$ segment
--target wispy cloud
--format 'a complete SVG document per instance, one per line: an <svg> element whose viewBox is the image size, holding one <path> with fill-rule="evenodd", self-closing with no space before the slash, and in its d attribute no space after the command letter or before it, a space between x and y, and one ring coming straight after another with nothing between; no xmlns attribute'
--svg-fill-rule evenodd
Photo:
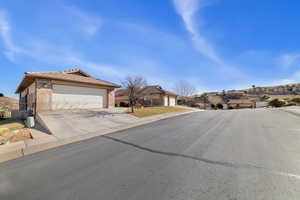
<svg viewBox="0 0 300 200"><path fill-rule="evenodd" d="M15 56L23 51L23 50L16 45L14 44L11 33L11 26L9 21L7 12L4 10L0 10L0 35L4 49L4 53L7 58L12 61L13 59L14 61Z"/></svg>
<svg viewBox="0 0 300 200"><path fill-rule="evenodd" d="M84 33L90 36L92 36L96 34L99 30L103 24L103 20L98 17L99 16L94 16L76 7L72 6L64 6L64 8L71 17L73 19L71 20L76 19L75 25Z"/></svg>
<svg viewBox="0 0 300 200"><path fill-rule="evenodd" d="M98 62L92 61L88 59L84 56L77 52L75 52L71 49L67 47L55 45L50 43L46 41L35 40L31 41L30 48L30 52L27 52L26 56L28 56L38 61L51 65L60 66L75 67L84 69L88 69L95 72L95 73L103 76L104 74L108 77L119 77L121 73L120 72L121 70L119 66L115 66Z"/></svg>
<svg viewBox="0 0 300 200"><path fill-rule="evenodd" d="M180 15L183 20L186 29L190 34L195 46L200 53L208 58L212 61L217 64L217 65L222 71L234 73L234 75L239 76L243 76L241 72L237 69L230 65L219 56L215 48L211 42L207 39L206 39L198 25L197 21L195 21L195 17L196 13L205 7L209 5L213 1L201 0L203 1L197 0L173 0L173 2L178 14ZM198 17L197 19L202 21L204 20Z"/></svg>
<svg viewBox="0 0 300 200"><path fill-rule="evenodd" d="M219 64L222 63L223 65L223 61L220 59L212 45L211 45L201 33L202 32L198 31L197 24L194 19L194 16L196 13L200 8L200 4L199 0L173 0L175 6L178 13L182 18L184 22L186 28L190 33L195 44L197 48L201 53Z"/></svg>
<svg viewBox="0 0 300 200"><path fill-rule="evenodd" d="M284 68L287 69L291 67L294 67L296 65L300 66L300 53L298 52L294 53L289 53L279 56L278 60L277 58L278 64L279 66Z"/></svg>
<svg viewBox="0 0 300 200"><path fill-rule="evenodd" d="M270 81L271 83L271 85L281 85L295 83L299 83L300 81L300 71L296 71L298 72L295 72L288 77L282 79Z"/></svg>
<svg viewBox="0 0 300 200"><path fill-rule="evenodd" d="M37 40L31 40L29 44L26 45L26 48L16 45L14 40L12 36L12 31L11 24L9 20L8 14L5 10L0 10L0 37L3 43L4 50L4 54L9 60L13 62L17 62L19 57L29 57L33 59L44 63L62 66L74 66L89 69L98 73L105 74L110 77L115 77L120 75L120 71L117 66L113 66L91 61L87 59L75 52L65 47L51 44L50 42ZM31 50L25 50L29 48Z"/></svg>

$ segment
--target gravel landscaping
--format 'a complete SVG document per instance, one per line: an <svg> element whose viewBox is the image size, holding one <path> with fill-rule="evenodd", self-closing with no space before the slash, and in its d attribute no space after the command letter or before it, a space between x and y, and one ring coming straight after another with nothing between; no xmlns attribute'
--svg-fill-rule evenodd
<svg viewBox="0 0 300 200"><path fill-rule="evenodd" d="M2 120L4 121L0 121L0 144L4 144L21 141L27 140L32 138L30 132L28 128L25 128L25 126L23 122L18 120Z"/></svg>

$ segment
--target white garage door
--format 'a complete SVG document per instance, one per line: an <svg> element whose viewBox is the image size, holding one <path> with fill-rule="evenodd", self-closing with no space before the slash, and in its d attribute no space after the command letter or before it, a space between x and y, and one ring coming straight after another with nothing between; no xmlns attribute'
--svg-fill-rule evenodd
<svg viewBox="0 0 300 200"><path fill-rule="evenodd" d="M176 104L176 102L175 97L170 97L170 106L175 106Z"/></svg>
<svg viewBox="0 0 300 200"><path fill-rule="evenodd" d="M61 85L53 85L52 105L52 109L54 110L61 109L85 109L102 108L106 107L107 101L107 90L105 89L88 88L84 87L80 87Z"/></svg>
<svg viewBox="0 0 300 200"><path fill-rule="evenodd" d="M164 96L164 106L168 106L168 96Z"/></svg>

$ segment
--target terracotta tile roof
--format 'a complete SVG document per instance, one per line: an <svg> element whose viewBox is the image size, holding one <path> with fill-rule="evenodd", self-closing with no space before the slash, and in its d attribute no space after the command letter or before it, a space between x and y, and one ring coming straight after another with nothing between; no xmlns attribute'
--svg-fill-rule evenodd
<svg viewBox="0 0 300 200"><path fill-rule="evenodd" d="M95 78L86 73L81 70L77 69L71 69L73 70L68 70L60 72L26 72L24 78L18 88L16 92L17 93L21 92L20 91L28 86L26 83L33 79L37 78L41 78L55 80L71 81L72 82L85 83L89 84L98 85L116 88L119 88L120 86L116 84L106 81Z"/></svg>
<svg viewBox="0 0 300 200"><path fill-rule="evenodd" d="M128 89L118 89L120 90L116 90L115 95L116 97L121 96L128 96L129 94L129 93Z"/></svg>
<svg viewBox="0 0 300 200"><path fill-rule="evenodd" d="M172 96L177 96L176 94L165 90L160 87L162 86L157 85L153 85L151 86L145 86L144 88L140 89L139 94L139 95L143 96L143 95L160 94L164 94ZM117 96L128 96L129 94L128 89L119 89L121 90L117 90L115 94Z"/></svg>
<svg viewBox="0 0 300 200"><path fill-rule="evenodd" d="M174 93L170 92L163 89L162 88L161 86L157 85L153 85L151 86L146 86L141 90L141 94L145 95L150 94L164 94L174 96L178 96Z"/></svg>

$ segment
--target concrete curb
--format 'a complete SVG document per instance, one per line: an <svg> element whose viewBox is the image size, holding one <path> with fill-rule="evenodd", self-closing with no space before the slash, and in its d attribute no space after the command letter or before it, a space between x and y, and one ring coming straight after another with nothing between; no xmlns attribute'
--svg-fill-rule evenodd
<svg viewBox="0 0 300 200"><path fill-rule="evenodd" d="M68 144L77 142L89 139L95 137L105 135L107 134L125 130L143 125L155 122L161 120L171 118L196 112L200 112L200 110L198 111L193 110L193 111L184 112L167 115L157 116L156 118L143 120L137 123L124 126L116 128L109 129L98 133L90 133L62 139L59 139L52 135L46 137L30 140L13 143L8 145L0 146L0 163L18 158L27 155L46 150L61 146Z"/></svg>
<svg viewBox="0 0 300 200"><path fill-rule="evenodd" d="M23 149L27 147L26 146L24 142L22 141L18 142L17 142L5 145L1 145L0 148L0 163L3 162L14 159L18 158L22 156L23 156Z"/></svg>

